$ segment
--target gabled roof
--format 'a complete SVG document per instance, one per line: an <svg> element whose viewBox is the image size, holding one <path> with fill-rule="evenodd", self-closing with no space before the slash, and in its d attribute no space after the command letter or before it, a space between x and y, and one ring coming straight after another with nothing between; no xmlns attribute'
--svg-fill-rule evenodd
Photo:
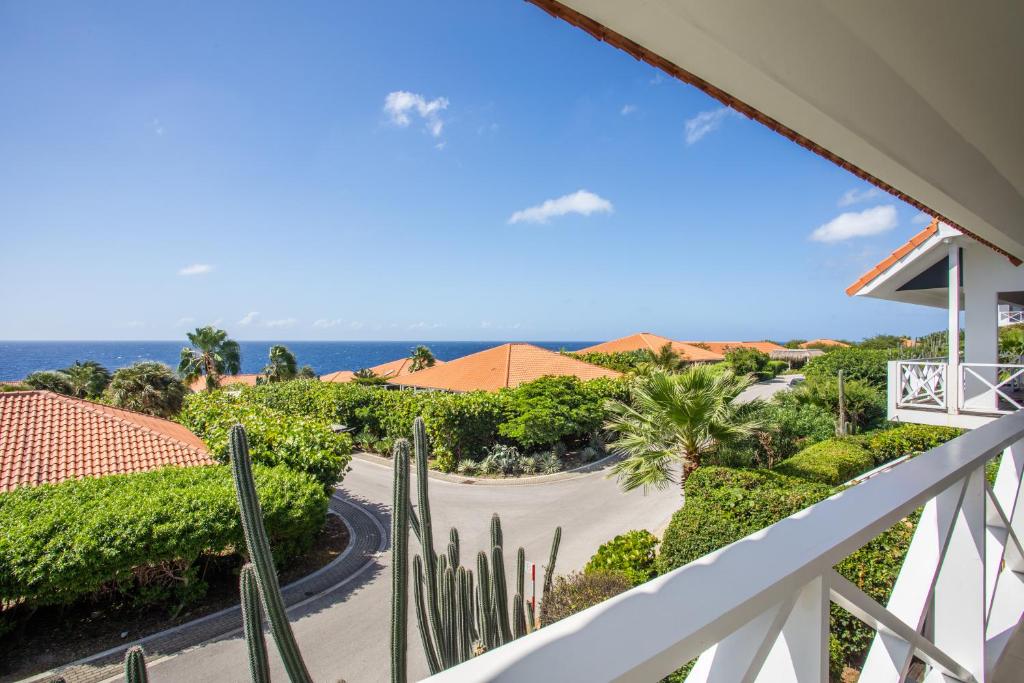
<svg viewBox="0 0 1024 683"><path fill-rule="evenodd" d="M598 344L576 351L576 353L615 353L645 350L656 353L667 344L671 345L672 350L686 360L691 361L702 361L711 362L720 361L725 358L721 353L694 346L690 343L678 342L665 337L647 332L641 332L621 338Z"/></svg>
<svg viewBox="0 0 1024 683"><path fill-rule="evenodd" d="M374 366L369 368L376 376L389 379L410 374L412 360L408 357L399 359ZM340 383L348 382L352 380L355 372L347 370L341 370L324 375L320 377L321 381ZM444 365L446 362L439 359L435 359L435 363L433 367Z"/></svg>
<svg viewBox="0 0 1024 683"><path fill-rule="evenodd" d="M389 383L401 386L427 388L460 392L477 391L496 391L503 388L516 386L549 375L577 377L582 380L621 376L618 372L580 361L561 354L526 343L511 343L498 346L413 373L392 378Z"/></svg>
<svg viewBox="0 0 1024 683"><path fill-rule="evenodd" d="M909 241L902 245L847 288L846 292L849 296L853 296L874 280L884 273L915 249L934 235L938 233L939 229L938 219L933 219L931 224L912 237Z"/></svg>
<svg viewBox="0 0 1024 683"><path fill-rule="evenodd" d="M203 441L179 424L149 415L103 405L46 391L0 392L0 491L8 491L17 487L59 482L68 479L146 471L168 466L189 466L214 464Z"/></svg>
<svg viewBox="0 0 1024 683"><path fill-rule="evenodd" d="M765 341L689 341L683 343L702 347L706 347L712 352L723 355L730 350L740 348L752 348L767 354L785 348L773 342Z"/></svg>
<svg viewBox="0 0 1024 683"><path fill-rule="evenodd" d="M263 375L259 374L238 374L221 376L219 386L224 387L231 385L238 385L255 386L258 379ZM189 385L192 391L199 392L206 390L206 377L204 375L199 377Z"/></svg>
<svg viewBox="0 0 1024 683"><path fill-rule="evenodd" d="M799 345L802 349L807 349L814 346L826 346L845 347L849 347L849 344L835 340L822 338L820 339L816 339L805 341Z"/></svg>

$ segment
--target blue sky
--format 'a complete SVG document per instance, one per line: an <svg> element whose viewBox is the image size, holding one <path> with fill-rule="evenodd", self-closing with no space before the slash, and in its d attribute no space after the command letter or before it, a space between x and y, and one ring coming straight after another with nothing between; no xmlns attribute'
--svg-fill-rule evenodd
<svg viewBox="0 0 1024 683"><path fill-rule="evenodd" d="M0 339L176 339L198 324L217 323L239 339L606 339L644 330L684 339L860 337L878 333L922 334L943 327L943 311L846 297L843 288L921 227L917 211L677 81L518 0L494 2L308 3L109 3L5 2L0 8L0 235L5 275L0 296Z"/></svg>

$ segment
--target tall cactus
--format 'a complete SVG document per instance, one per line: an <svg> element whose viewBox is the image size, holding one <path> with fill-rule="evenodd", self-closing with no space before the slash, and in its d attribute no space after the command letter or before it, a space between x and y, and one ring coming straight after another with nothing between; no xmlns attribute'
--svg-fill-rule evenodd
<svg viewBox="0 0 1024 683"><path fill-rule="evenodd" d="M255 569L251 563L246 563L241 570L239 579L240 587L240 600L244 635L246 640L252 683L270 683L269 666L267 648L263 632L260 601L257 584Z"/></svg>
<svg viewBox="0 0 1024 683"><path fill-rule="evenodd" d="M429 452L425 425L418 417L413 424L413 451L416 469L416 488L417 506L413 509L409 487L409 442L401 438L394 447L395 486L392 519L393 585L392 626L392 683L398 683L406 677L407 579L409 569L408 528L412 529L420 544L421 552L412 558L413 597L418 627L429 670L434 674L526 634L535 628L534 605L525 599L525 552L521 547L517 550L515 591L510 608L503 549L503 533L499 516L495 513L490 520L490 549L476 554L476 573L461 565L461 549L458 529L451 528L446 552L435 551L428 490L428 466ZM549 590L562 529L556 528L544 583Z"/></svg>
<svg viewBox="0 0 1024 683"><path fill-rule="evenodd" d="M133 646L126 651L124 662L125 678L126 683L148 683L148 677L143 649L139 646Z"/></svg>
<svg viewBox="0 0 1024 683"><path fill-rule="evenodd" d="M255 487L245 431L240 425L234 425L230 432L229 453L248 556L252 564L259 595L274 640L288 676L293 683L312 683L312 679L304 662L286 613Z"/></svg>

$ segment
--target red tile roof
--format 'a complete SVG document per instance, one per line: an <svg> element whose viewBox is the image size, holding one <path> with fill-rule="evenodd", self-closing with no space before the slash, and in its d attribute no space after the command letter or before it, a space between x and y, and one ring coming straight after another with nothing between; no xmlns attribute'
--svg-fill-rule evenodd
<svg viewBox="0 0 1024 683"><path fill-rule="evenodd" d="M938 231L938 219L933 219L931 224L915 235L906 243L897 249L848 287L845 291L850 296L854 295L887 270L910 252L928 239Z"/></svg>
<svg viewBox="0 0 1024 683"><path fill-rule="evenodd" d="M656 353L667 344L679 355L686 360L693 361L715 362L723 360L724 356L719 352L694 346L690 343L679 342L647 332L642 332L582 349L575 353L616 353L640 350L646 350Z"/></svg>
<svg viewBox="0 0 1024 683"><path fill-rule="evenodd" d="M802 343L798 346L805 349L816 346L850 347L849 344L835 340L829 339L813 339Z"/></svg>
<svg viewBox="0 0 1024 683"><path fill-rule="evenodd" d="M689 341L683 343L702 347L706 347L713 352L724 355L729 350L740 348L752 348L767 354L786 348L773 342L763 341Z"/></svg>
<svg viewBox="0 0 1024 683"><path fill-rule="evenodd" d="M402 386L428 388L462 392L479 390L494 391L507 387L514 387L547 375L566 376L575 376L582 380L587 380L602 377L619 377L620 373L574 359L564 355L526 343L510 343L495 347L413 373L390 379L390 383Z"/></svg>
<svg viewBox="0 0 1024 683"><path fill-rule="evenodd" d="M231 385L238 385L255 386L258 379L263 376L260 374L238 374L236 375L228 375L220 377L220 387L225 387ZM195 392L206 391L206 376L200 376L190 384L190 388Z"/></svg>
<svg viewBox="0 0 1024 683"><path fill-rule="evenodd" d="M203 441L179 424L149 415L103 405L46 391L0 392L0 492L20 487L59 482L68 479L145 471L167 466L189 466L214 464Z"/></svg>
<svg viewBox="0 0 1024 683"><path fill-rule="evenodd" d="M341 370L319 376L320 381L325 382L345 383L351 381L355 373L350 370Z"/></svg>
<svg viewBox="0 0 1024 683"><path fill-rule="evenodd" d="M389 379L410 374L412 372L410 368L412 361L409 357L403 358L370 367L374 374L380 377ZM353 378L354 372L346 370L341 370L321 376L321 381L342 383L350 381ZM444 364L446 362L436 358L433 368Z"/></svg>

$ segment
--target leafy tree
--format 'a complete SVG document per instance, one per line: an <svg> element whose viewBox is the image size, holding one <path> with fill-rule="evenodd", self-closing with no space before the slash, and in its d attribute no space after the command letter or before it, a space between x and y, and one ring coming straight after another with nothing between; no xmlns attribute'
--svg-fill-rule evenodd
<svg viewBox="0 0 1024 683"><path fill-rule="evenodd" d="M114 406L133 410L166 418L172 417L180 411L187 388L168 366L158 362L140 362L128 367L116 370L103 396Z"/></svg>
<svg viewBox="0 0 1024 683"><path fill-rule="evenodd" d="M1003 362L1016 364L1020 362L1020 358L1024 355L1024 326L1014 325L1004 327L999 330L999 338L998 342L1000 359Z"/></svg>
<svg viewBox="0 0 1024 683"><path fill-rule="evenodd" d="M531 382L522 384L515 388L502 390L500 395L505 401L506 419L498 428L499 434L518 443L528 450L549 447L581 434L588 434L599 427L603 416L602 409L603 397L596 393L589 394L580 380L573 376L546 376Z"/></svg>
<svg viewBox="0 0 1024 683"><path fill-rule="evenodd" d="M379 376L370 368L364 368L355 372L351 381L356 384L362 385L379 386L386 383L386 378Z"/></svg>
<svg viewBox="0 0 1024 683"><path fill-rule="evenodd" d="M67 376L73 391L73 395L80 398L95 397L101 395L111 380L111 374L105 367L96 361L89 360L84 362L78 361L60 372Z"/></svg>
<svg viewBox="0 0 1024 683"><path fill-rule="evenodd" d="M856 431L873 426L882 420L886 413L885 397L881 390L864 380L850 379L844 381L846 412L850 423ZM816 406L825 409L833 415L838 415L839 403L838 381L836 378L815 376L793 389L790 393L790 399L798 404Z"/></svg>
<svg viewBox="0 0 1024 683"><path fill-rule="evenodd" d="M659 372L638 380L632 390L632 403L613 400L608 402L609 416L604 428L617 435L609 447L626 455L612 468L625 490L654 487L661 488L675 482L671 466L678 461L683 465L679 484L685 489L686 478L701 465L703 458L719 449L742 441L752 435L759 425L753 413L759 403L738 404L735 398L753 382L748 376L737 376L730 371L717 373L704 366L694 366L679 374Z"/></svg>
<svg viewBox="0 0 1024 683"><path fill-rule="evenodd" d="M737 375L753 375L758 376L766 372L771 359L768 355L754 348L739 347L729 349L725 355L725 361Z"/></svg>
<svg viewBox="0 0 1024 683"><path fill-rule="evenodd" d="M307 365L303 365L297 372L297 378L302 379L319 379L319 377L315 371L311 366Z"/></svg>
<svg viewBox="0 0 1024 683"><path fill-rule="evenodd" d="M269 383L285 381L293 379L297 376L297 362L294 354L283 345L273 345L269 351L269 364L263 369L263 373Z"/></svg>
<svg viewBox="0 0 1024 683"><path fill-rule="evenodd" d="M34 372L24 379L24 383L36 390L46 390L61 394L72 396L76 395L75 390L70 378L64 372L48 370Z"/></svg>
<svg viewBox="0 0 1024 683"><path fill-rule="evenodd" d="M226 332L207 325L187 334L191 347L184 347L181 352L178 372L189 384L205 374L207 391L211 391L217 388L221 377L226 374L237 375L240 370L240 349L238 343L228 337Z"/></svg>
<svg viewBox="0 0 1024 683"><path fill-rule="evenodd" d="M410 357L411 363L410 368L410 372L415 372L435 365L436 359L429 347L423 345L419 345L412 349Z"/></svg>
<svg viewBox="0 0 1024 683"><path fill-rule="evenodd" d="M890 352L882 350L855 348L839 348L812 359L804 366L804 374L809 378L837 378L839 370L843 370L846 380L862 380L880 389L885 389L887 381L887 363L891 356Z"/></svg>
<svg viewBox="0 0 1024 683"><path fill-rule="evenodd" d="M655 370L666 372L678 372L684 370L688 364L686 360L679 354L674 351L670 343L666 343L656 352L648 352L650 356L650 363Z"/></svg>
<svg viewBox="0 0 1024 683"><path fill-rule="evenodd" d="M863 349L898 349L904 347L904 341L910 338L909 337L897 335L881 334L866 338L856 346Z"/></svg>

